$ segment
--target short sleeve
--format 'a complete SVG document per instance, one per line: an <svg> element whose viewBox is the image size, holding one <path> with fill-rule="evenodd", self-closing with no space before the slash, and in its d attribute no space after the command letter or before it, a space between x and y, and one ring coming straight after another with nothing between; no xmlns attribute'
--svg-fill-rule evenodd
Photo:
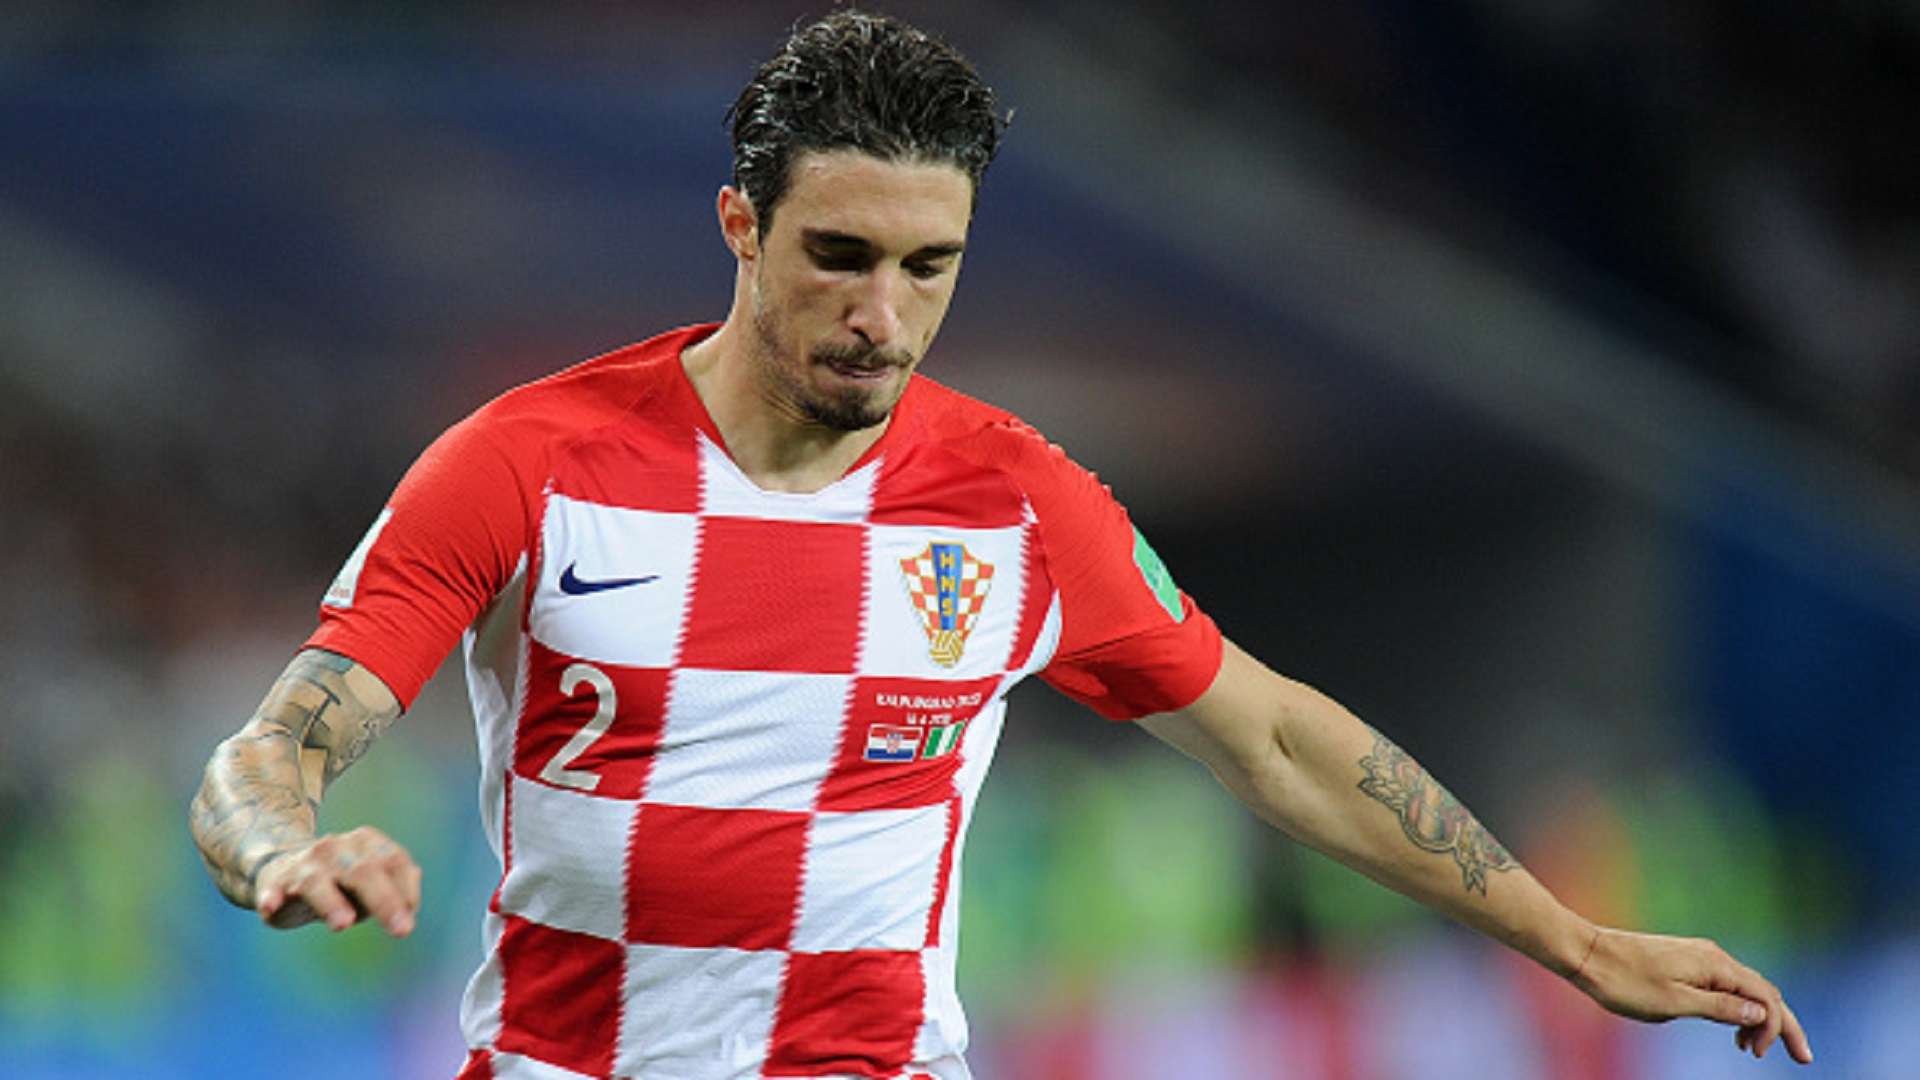
<svg viewBox="0 0 1920 1080"><path fill-rule="evenodd" d="M1018 471L1036 515L1041 543L1061 606L1061 635L1054 656L1040 674L1050 685L1111 719L1124 720L1186 707L1206 691L1219 671L1222 638L1213 621L1176 587L1164 565L1110 492L1097 478L1028 429Z"/></svg>
<svg viewBox="0 0 1920 1080"><path fill-rule="evenodd" d="M320 608L320 625L305 644L349 656L377 675L408 707L477 615L505 588L529 547L530 515L527 490L513 463L498 445L482 411L448 430L414 463L326 593Z"/></svg>

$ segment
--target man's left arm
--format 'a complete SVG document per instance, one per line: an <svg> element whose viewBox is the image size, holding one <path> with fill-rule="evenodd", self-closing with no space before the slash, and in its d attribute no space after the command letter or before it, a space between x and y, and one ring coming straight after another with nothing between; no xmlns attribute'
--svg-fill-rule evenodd
<svg viewBox="0 0 1920 1080"><path fill-rule="evenodd" d="M1153 734L1207 765L1225 787L1261 817L1292 837L1410 897L1516 949L1569 980L1613 1013L1650 1022L1692 1015L1736 1026L1737 1045L1761 1057L1778 1037L1797 1061L1812 1061L1806 1035L1777 988L1710 941L1639 933L1596 926L1566 908L1516 861L1470 812L1401 749L1325 695L1270 670L1228 641L1219 673L1208 690L1187 709L1139 721Z"/></svg>

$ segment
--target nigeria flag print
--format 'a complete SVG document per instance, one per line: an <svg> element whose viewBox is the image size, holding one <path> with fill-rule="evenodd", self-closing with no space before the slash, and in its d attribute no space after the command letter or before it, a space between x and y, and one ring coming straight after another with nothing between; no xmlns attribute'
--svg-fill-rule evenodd
<svg viewBox="0 0 1920 1080"><path fill-rule="evenodd" d="M951 724L927 729L923 745L922 758L929 759L943 756L957 747L967 722L962 721Z"/></svg>

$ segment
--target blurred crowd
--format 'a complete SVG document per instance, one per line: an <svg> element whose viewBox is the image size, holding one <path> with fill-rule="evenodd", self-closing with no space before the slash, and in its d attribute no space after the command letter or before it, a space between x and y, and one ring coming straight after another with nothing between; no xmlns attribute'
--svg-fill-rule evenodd
<svg viewBox="0 0 1920 1080"><path fill-rule="evenodd" d="M1567 291L1573 299L1666 340L1668 359L1914 477L1920 477L1920 141L1911 136L1913 104L1920 101L1920 7L1896 0L1816 4L1454 0L1289 7L1149 3L1122 6L1072 2L1042 5L1051 19L1140 78L1254 132L1283 112L1324 129L1347 166L1345 180L1374 204L1445 228L1459 243L1487 247Z"/></svg>

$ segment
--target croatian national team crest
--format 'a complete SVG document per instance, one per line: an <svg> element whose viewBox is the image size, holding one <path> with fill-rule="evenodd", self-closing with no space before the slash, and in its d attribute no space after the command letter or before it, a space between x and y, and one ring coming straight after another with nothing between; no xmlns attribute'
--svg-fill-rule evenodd
<svg viewBox="0 0 1920 1080"><path fill-rule="evenodd" d="M910 601L930 642L930 657L943 667L954 667L961 659L965 645L989 591L994 571L994 566L970 555L962 543L932 542L921 553L899 560Z"/></svg>

